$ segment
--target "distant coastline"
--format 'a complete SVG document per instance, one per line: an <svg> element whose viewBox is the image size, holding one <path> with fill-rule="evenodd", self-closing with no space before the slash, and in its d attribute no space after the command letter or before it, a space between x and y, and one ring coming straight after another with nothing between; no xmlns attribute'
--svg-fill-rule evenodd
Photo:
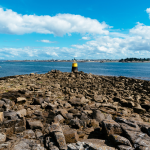
<svg viewBox="0 0 150 150"><path fill-rule="evenodd" d="M150 58L128 58L124 59L78 59L75 61L79 62L97 62L101 63L114 62L130 63L150 63ZM72 62L75 60L71 59L73 60L60 60L51 59L47 60L0 60L0 62Z"/></svg>

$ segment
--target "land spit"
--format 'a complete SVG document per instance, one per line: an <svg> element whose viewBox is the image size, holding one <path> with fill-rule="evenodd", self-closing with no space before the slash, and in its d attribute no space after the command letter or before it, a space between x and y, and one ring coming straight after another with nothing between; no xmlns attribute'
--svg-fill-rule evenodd
<svg viewBox="0 0 150 150"><path fill-rule="evenodd" d="M113 150L117 149L122 150L150 150L150 81L146 81L138 79L134 79L125 77L99 76L82 72L68 73L63 73L57 70L53 70L44 74L36 74L32 73L28 75L20 75L9 77L0 78L0 150Z"/></svg>

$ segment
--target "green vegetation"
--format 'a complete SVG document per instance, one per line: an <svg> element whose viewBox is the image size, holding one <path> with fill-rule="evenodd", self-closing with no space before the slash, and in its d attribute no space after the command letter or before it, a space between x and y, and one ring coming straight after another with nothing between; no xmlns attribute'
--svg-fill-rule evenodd
<svg viewBox="0 0 150 150"><path fill-rule="evenodd" d="M122 59L118 61L121 62L127 62L140 61L138 62L150 61L150 58L125 58L127 59Z"/></svg>

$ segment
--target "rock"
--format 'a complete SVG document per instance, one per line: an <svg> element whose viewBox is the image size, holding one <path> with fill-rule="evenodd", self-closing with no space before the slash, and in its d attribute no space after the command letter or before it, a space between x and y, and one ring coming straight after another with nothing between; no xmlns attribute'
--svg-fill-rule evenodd
<svg viewBox="0 0 150 150"><path fill-rule="evenodd" d="M56 140L59 146L59 149L62 150L66 150L67 148L67 147L64 135L60 126L59 127L59 123L54 123L50 126L49 130L52 134L53 133Z"/></svg>
<svg viewBox="0 0 150 150"><path fill-rule="evenodd" d="M99 122L94 119L90 119L87 125L90 127L96 128L99 127Z"/></svg>
<svg viewBox="0 0 150 150"><path fill-rule="evenodd" d="M1 100L0 101L0 108L2 108L4 106L5 102Z"/></svg>
<svg viewBox="0 0 150 150"><path fill-rule="evenodd" d="M29 128L33 130L35 129L39 129L42 130L43 126L44 125L40 122L42 121L36 120L27 120L27 128Z"/></svg>
<svg viewBox="0 0 150 150"><path fill-rule="evenodd" d="M11 142L7 142L0 144L0 150L10 150L11 144Z"/></svg>
<svg viewBox="0 0 150 150"><path fill-rule="evenodd" d="M106 133L107 136L110 136L112 134L116 134L120 135L122 132L122 130L119 124L116 122L112 120L104 120L102 123L102 125L104 133Z"/></svg>
<svg viewBox="0 0 150 150"><path fill-rule="evenodd" d="M65 137L66 143L76 143L79 139L78 135L76 130L70 129L68 130L63 131L63 133Z"/></svg>
<svg viewBox="0 0 150 150"><path fill-rule="evenodd" d="M116 145L124 145L132 147L132 146L129 140L123 137L116 134L112 134L114 135L110 135L110 139L114 142L115 142Z"/></svg>
<svg viewBox="0 0 150 150"><path fill-rule="evenodd" d="M33 130L25 130L23 133L24 138L31 139L35 139L35 134Z"/></svg>
<svg viewBox="0 0 150 150"><path fill-rule="evenodd" d="M17 114L17 112L11 110L9 111L4 111L4 118L6 118L10 120L14 120L18 119Z"/></svg>
<svg viewBox="0 0 150 150"><path fill-rule="evenodd" d="M68 101L72 104L70 105L82 105L87 103L88 102L90 101L84 98L86 97L81 97L83 98L73 98L69 100L71 101Z"/></svg>
<svg viewBox="0 0 150 150"><path fill-rule="evenodd" d="M71 113L67 113L66 115L66 119L70 120L73 119L73 114Z"/></svg>
<svg viewBox="0 0 150 150"><path fill-rule="evenodd" d="M4 133L0 133L0 143L2 143L6 141L6 134Z"/></svg>
<svg viewBox="0 0 150 150"><path fill-rule="evenodd" d="M20 118L26 116L27 114L27 113L26 109L22 109L18 111L17 112L17 113Z"/></svg>
<svg viewBox="0 0 150 150"><path fill-rule="evenodd" d="M137 123L140 128L142 132L147 133L150 137L150 123L144 122L137 122Z"/></svg>
<svg viewBox="0 0 150 150"><path fill-rule="evenodd" d="M63 123L64 119L65 120L60 114L54 117L54 122L58 122Z"/></svg>
<svg viewBox="0 0 150 150"><path fill-rule="evenodd" d="M77 119L71 119L69 124L74 128L78 128L77 129L81 127L79 120L80 119L75 118Z"/></svg>
<svg viewBox="0 0 150 150"><path fill-rule="evenodd" d="M34 98L33 100L33 104L36 105L41 105L44 101L44 99L40 97L41 98Z"/></svg>
<svg viewBox="0 0 150 150"><path fill-rule="evenodd" d="M72 107L71 104L70 104L66 102L63 106L66 108L71 108Z"/></svg>
<svg viewBox="0 0 150 150"><path fill-rule="evenodd" d="M21 140L16 142L13 147L12 150L32 150L30 149L35 150L47 150L39 144L36 144L36 141L31 140L27 139L23 139Z"/></svg>
<svg viewBox="0 0 150 150"><path fill-rule="evenodd" d="M138 149L138 147L143 146L149 148L150 146L150 142L149 144L150 138L150 137L147 136L149 135L140 132L127 130L125 131L124 131L126 136L131 142L131 143L135 146L133 147Z"/></svg>
<svg viewBox="0 0 150 150"><path fill-rule="evenodd" d="M43 133L38 129L36 129L35 134L36 138L38 139L43 136Z"/></svg>
<svg viewBox="0 0 150 150"><path fill-rule="evenodd" d="M17 99L17 103L25 103L26 102L26 98L24 97L18 97Z"/></svg>
<svg viewBox="0 0 150 150"><path fill-rule="evenodd" d="M24 126L20 126L22 127L15 127L15 133L17 133L22 132L26 130L26 127Z"/></svg>
<svg viewBox="0 0 150 150"><path fill-rule="evenodd" d="M134 150L132 147L124 145L118 145L118 149L121 150Z"/></svg>
<svg viewBox="0 0 150 150"><path fill-rule="evenodd" d="M137 113L142 114L146 112L146 110L142 108L135 107L133 108L135 113Z"/></svg>
<svg viewBox="0 0 150 150"><path fill-rule="evenodd" d="M102 112L98 110L94 110L92 116L92 118L99 122L99 123L103 123L102 122L105 118L105 116Z"/></svg>
<svg viewBox="0 0 150 150"><path fill-rule="evenodd" d="M115 150L115 149L110 143L108 147L106 144L108 141L99 139L84 139L86 140L81 140L81 144L82 143L84 148L86 149L84 150L88 149L97 150ZM76 143L79 145L78 143L80 142Z"/></svg>
<svg viewBox="0 0 150 150"><path fill-rule="evenodd" d="M4 119L4 115L3 112L0 112L0 124L3 123Z"/></svg>
<svg viewBox="0 0 150 150"><path fill-rule="evenodd" d="M118 122L121 126L121 128L124 130L139 131L140 131L140 129L136 122L131 120L119 117L118 117L115 119L117 123Z"/></svg>
<svg viewBox="0 0 150 150"><path fill-rule="evenodd" d="M94 95L94 101L98 102L102 102L103 100L102 99L102 95Z"/></svg>

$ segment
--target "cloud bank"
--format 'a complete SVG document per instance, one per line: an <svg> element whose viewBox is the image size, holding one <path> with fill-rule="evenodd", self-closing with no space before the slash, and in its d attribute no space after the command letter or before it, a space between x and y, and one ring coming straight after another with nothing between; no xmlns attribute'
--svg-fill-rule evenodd
<svg viewBox="0 0 150 150"><path fill-rule="evenodd" d="M5 12L1 7L0 9L0 33L9 34L19 34L32 33L34 32L44 34L53 34L57 36L62 36L66 34L70 35L72 33L81 33L100 34L106 34L110 33L105 29L110 27L104 22L100 23L95 19L86 18L80 15L66 14L59 14L55 16L52 17L47 15L43 16L31 15L22 15L15 12L7 8Z"/></svg>
<svg viewBox="0 0 150 150"><path fill-rule="evenodd" d="M75 57L79 58L92 58L97 59L110 58L115 59L115 58L138 57L144 58L145 57L150 57L150 26L144 25L143 23L137 22L137 24L125 34L118 32L109 32L108 30L109 26L103 22L101 23L94 19L86 18L82 16L78 15L64 14L59 14L53 17L49 16L24 15L18 14L10 10L6 10L0 9L0 33L17 34L22 34L36 32L38 33L53 34L58 36L62 36L66 34L70 35L72 33L89 33L82 36L82 40L86 40L84 44L74 44L70 46L72 48L64 47L44 47L36 48L32 47L14 48L0 48L0 56L7 58L34 59L38 58L39 59L65 59L63 58L71 59ZM50 43L54 42L46 39L37 41L39 42ZM146 11L149 15L150 19L150 8L147 8Z"/></svg>

